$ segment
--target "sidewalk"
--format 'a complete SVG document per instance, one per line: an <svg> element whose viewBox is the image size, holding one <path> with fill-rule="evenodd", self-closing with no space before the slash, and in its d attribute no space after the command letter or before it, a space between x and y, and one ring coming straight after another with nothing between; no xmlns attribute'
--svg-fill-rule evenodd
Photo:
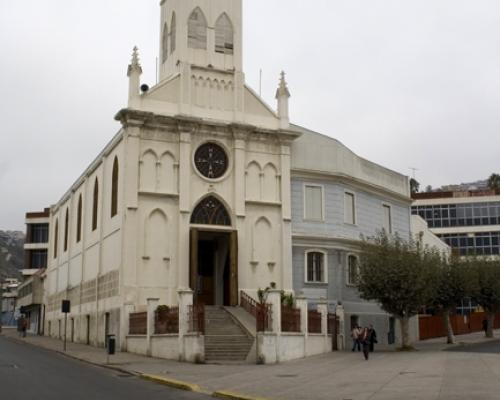
<svg viewBox="0 0 500 400"><path fill-rule="evenodd" d="M500 390L500 357L496 354L456 353L439 351L449 347L442 338L418 343L416 352L375 352L367 363L360 353L337 352L277 365L198 365L155 359L120 352L111 358L111 367L139 375L149 374L167 379L188 382L199 387L201 391L209 393L224 391L241 393L252 398L288 400L337 400L446 399L461 400L478 399L485 400L498 398ZM100 366L105 363L106 357L104 350L78 344L68 343L68 355ZM54 339L32 336L20 340L15 330L5 329L4 336L49 349L62 352L62 342ZM488 341L476 334L457 337L457 341L469 345ZM228 398L245 398L237 396Z"/></svg>

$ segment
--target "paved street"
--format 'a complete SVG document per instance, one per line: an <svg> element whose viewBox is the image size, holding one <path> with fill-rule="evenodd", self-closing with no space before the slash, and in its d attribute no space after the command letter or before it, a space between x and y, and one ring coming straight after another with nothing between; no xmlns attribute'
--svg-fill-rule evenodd
<svg viewBox="0 0 500 400"><path fill-rule="evenodd" d="M148 374L195 384L208 393L221 390L276 400L497 400L500 393L500 341L487 339L480 333L458 336L456 341L464 346L446 346L444 337L417 343L418 352L389 352L377 351L368 361L364 361L360 353L337 352L276 365L199 365L156 359L125 353L118 353L112 360L113 366L138 374ZM23 341L49 350L41 350L31 345L15 344L0 338L0 388L8 382L10 388L19 388L28 391L22 399L34 398L56 400L71 394L71 399L89 398L104 399L124 398L147 399L186 399L205 398L191 393L170 391L160 386L133 378L121 377L121 373L94 368L66 358L56 353L61 350L62 344L59 340L36 336L30 336ZM80 344L68 343L68 352L71 356L97 364L103 363L105 359L103 350ZM60 387L60 397L44 396L47 391ZM18 340L15 330L4 330L4 335L11 336L10 340ZM28 384L33 376L36 389L31 389ZM32 369L26 362L35 360ZM495 336L500 338L500 331L496 331ZM21 368L13 370L13 364Z"/></svg>
<svg viewBox="0 0 500 400"><path fill-rule="evenodd" d="M114 400L135 400L146 399L151 400L203 399L210 398L204 395L180 391L145 381L128 374L97 367L71 359L57 353L26 344L17 343L0 336L0 377L1 399L10 400L26 400L30 399L49 400L87 400L91 399Z"/></svg>

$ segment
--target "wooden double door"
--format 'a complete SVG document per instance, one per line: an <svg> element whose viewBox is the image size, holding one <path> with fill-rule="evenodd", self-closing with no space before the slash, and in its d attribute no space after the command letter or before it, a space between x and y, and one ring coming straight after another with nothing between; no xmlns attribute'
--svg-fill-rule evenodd
<svg viewBox="0 0 500 400"><path fill-rule="evenodd" d="M194 300L195 304L215 305L234 306L238 305L238 246L237 231L212 231L193 228L191 231L190 248L190 286L194 293Z"/></svg>

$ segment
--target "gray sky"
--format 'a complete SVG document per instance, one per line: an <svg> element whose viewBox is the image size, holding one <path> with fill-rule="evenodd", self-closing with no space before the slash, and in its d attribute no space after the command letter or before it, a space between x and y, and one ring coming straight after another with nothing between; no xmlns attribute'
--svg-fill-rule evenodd
<svg viewBox="0 0 500 400"><path fill-rule="evenodd" d="M263 98L274 107L274 95L281 68L286 71L291 93L291 117L294 122L337 138L359 155L410 176L409 166L419 168L417 178L422 184L435 186L484 178L500 168L500 2L496 0L244 0L244 63L247 82L258 91L259 69L263 69ZM159 0L0 0L0 189L0 229L23 229L25 211L40 209L57 201L120 127L112 118L118 110L126 105L127 95L126 71L133 45L139 46L144 73L143 82L152 84L155 80L155 61L159 46Z"/></svg>

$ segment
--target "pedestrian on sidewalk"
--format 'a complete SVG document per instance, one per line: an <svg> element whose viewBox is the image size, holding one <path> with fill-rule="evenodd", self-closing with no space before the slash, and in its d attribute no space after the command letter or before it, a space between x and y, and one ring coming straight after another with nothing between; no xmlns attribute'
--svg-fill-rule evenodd
<svg viewBox="0 0 500 400"><path fill-rule="evenodd" d="M482 327L485 334L485 336L487 336L488 330L488 319L485 318L482 322Z"/></svg>
<svg viewBox="0 0 500 400"><path fill-rule="evenodd" d="M359 339L359 337L361 330L360 331L361 328L356 325L355 325L351 332L351 337L353 341L352 353L353 351L354 353L357 347L358 351L361 351L361 347Z"/></svg>
<svg viewBox="0 0 500 400"><path fill-rule="evenodd" d="M375 330L372 324L370 324L369 327L368 331L369 337L368 336L369 346L369 350L370 352L374 352L374 344L379 342L377 340L377 335Z"/></svg>
<svg viewBox="0 0 500 400"><path fill-rule="evenodd" d="M22 336L22 331L23 319L22 315L20 315L17 320L17 331L19 336Z"/></svg>
<svg viewBox="0 0 500 400"><path fill-rule="evenodd" d="M363 353L366 361L367 360L369 359L370 346L369 333L369 328L365 327L366 328L363 328L362 332L359 338L360 341L363 349Z"/></svg>
<svg viewBox="0 0 500 400"><path fill-rule="evenodd" d="M26 338L26 335L28 322L27 318L23 316L22 319L21 327L22 335L23 338Z"/></svg>

